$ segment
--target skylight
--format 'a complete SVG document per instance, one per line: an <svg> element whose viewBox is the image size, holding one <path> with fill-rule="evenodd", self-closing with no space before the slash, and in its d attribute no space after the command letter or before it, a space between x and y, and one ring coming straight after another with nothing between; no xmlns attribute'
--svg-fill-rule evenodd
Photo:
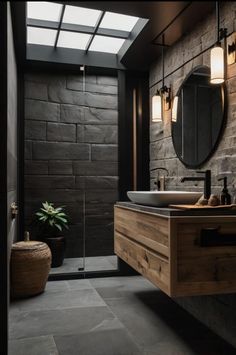
<svg viewBox="0 0 236 355"><path fill-rule="evenodd" d="M36 44L41 45L54 46L54 45L56 38L57 31L56 30L46 29L42 28L28 27L27 32L27 42L30 44Z"/></svg>
<svg viewBox="0 0 236 355"><path fill-rule="evenodd" d="M31 1L33 2L27 2L27 17L33 19L49 21L59 22L62 9L62 5L60 4L49 2Z"/></svg>
<svg viewBox="0 0 236 355"><path fill-rule="evenodd" d="M90 47L90 51L95 51L100 52L117 54L119 51L125 40L123 39L109 37L103 36L95 36Z"/></svg>
<svg viewBox="0 0 236 355"><path fill-rule="evenodd" d="M101 11L97 10L95 10L79 7L66 5L65 11L63 19L63 23L67 23L79 25L90 26L95 26L101 14Z"/></svg>
<svg viewBox="0 0 236 355"><path fill-rule="evenodd" d="M137 22L139 18L131 16L124 15L110 12L106 12L100 25L100 28L113 29L117 30L121 30L130 32L133 28L134 26Z"/></svg>
<svg viewBox="0 0 236 355"><path fill-rule="evenodd" d="M68 48L82 50L86 53L93 52L100 52L114 54L118 54L125 41L129 38L129 35L139 19L137 17L91 9L82 7L68 5L65 3L60 4L53 2L27 1L27 44L34 45L50 46L54 48Z"/></svg>
<svg viewBox="0 0 236 355"><path fill-rule="evenodd" d="M86 49L88 43L91 37L91 35L73 32L64 31L60 31L59 37L58 41L57 46L60 47L68 48L79 49L83 50Z"/></svg>

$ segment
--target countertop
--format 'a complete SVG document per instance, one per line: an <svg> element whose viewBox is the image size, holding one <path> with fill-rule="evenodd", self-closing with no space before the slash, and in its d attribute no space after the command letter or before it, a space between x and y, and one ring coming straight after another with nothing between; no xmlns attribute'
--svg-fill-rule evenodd
<svg viewBox="0 0 236 355"><path fill-rule="evenodd" d="M118 201L115 205L118 206L135 210L140 211L152 213L169 217L174 216L228 216L226 215L232 216L232 215L236 216L236 211L235 209L229 210L231 209L220 209L200 210L202 209L194 210L182 210L173 208L155 207L137 204L132 202L122 202Z"/></svg>

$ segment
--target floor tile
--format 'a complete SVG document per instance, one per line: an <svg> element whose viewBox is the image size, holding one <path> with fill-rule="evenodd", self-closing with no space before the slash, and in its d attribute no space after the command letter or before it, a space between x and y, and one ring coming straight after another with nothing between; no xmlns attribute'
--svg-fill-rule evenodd
<svg viewBox="0 0 236 355"><path fill-rule="evenodd" d="M59 355L54 341L53 336L41 336L43 337L25 338L27 339L10 340L9 343L9 348L8 355Z"/></svg>
<svg viewBox="0 0 236 355"><path fill-rule="evenodd" d="M103 326L105 321L107 324L113 321L115 317L111 311L109 311L107 307L90 307L86 308L80 308L57 310L22 312L17 313L10 316L9 337L12 339L34 337L51 334L58 335L76 334L82 332L90 331L96 327Z"/></svg>
<svg viewBox="0 0 236 355"><path fill-rule="evenodd" d="M27 312L39 310L52 310L68 308L89 307L99 306L103 306L106 304L104 302L97 292L93 288L87 289L76 289L76 286L75 289L71 289L66 291L50 292L46 292L42 294L29 298L12 302L11 307L11 312L27 311ZM69 284L68 288L73 286ZM79 284L77 283L74 284L77 285Z"/></svg>
<svg viewBox="0 0 236 355"><path fill-rule="evenodd" d="M142 355L138 348L132 340L125 329L119 329L117 330L110 330L93 332L92 337L90 333L85 333L77 335L67 336L62 337L58 336L55 337L55 342L59 351L60 355L79 355L77 354L84 355Z"/></svg>

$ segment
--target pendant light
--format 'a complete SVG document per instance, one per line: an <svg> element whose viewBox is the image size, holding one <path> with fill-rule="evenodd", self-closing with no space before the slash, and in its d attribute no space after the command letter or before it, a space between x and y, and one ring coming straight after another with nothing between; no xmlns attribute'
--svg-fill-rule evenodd
<svg viewBox="0 0 236 355"><path fill-rule="evenodd" d="M162 86L160 90L157 90L156 94L152 97L152 121L155 122L161 122L163 119L163 107L166 110L170 109L171 100L170 95L170 88L167 88L164 84L164 45L165 47L164 38L164 33L162 36Z"/></svg>
<svg viewBox="0 0 236 355"><path fill-rule="evenodd" d="M156 93L152 98L152 121L155 122L161 122L162 120L162 107L160 91L158 89Z"/></svg>
<svg viewBox="0 0 236 355"><path fill-rule="evenodd" d="M220 41L226 36L227 30L225 29L220 29L220 22L219 7L219 3L220 2L216 1L216 22L217 40L216 45L211 49L210 58L210 63L211 73L210 82L213 84L220 84L224 82L224 50L221 46L221 45Z"/></svg>

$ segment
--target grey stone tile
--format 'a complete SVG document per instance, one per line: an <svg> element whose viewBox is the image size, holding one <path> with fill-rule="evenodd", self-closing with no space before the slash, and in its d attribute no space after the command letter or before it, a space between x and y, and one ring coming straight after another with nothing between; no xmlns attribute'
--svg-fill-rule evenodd
<svg viewBox="0 0 236 355"><path fill-rule="evenodd" d="M54 341L53 336L43 336L39 337L29 338L14 340L10 340L9 343L9 350L8 355L59 355Z"/></svg>
<svg viewBox="0 0 236 355"><path fill-rule="evenodd" d="M134 296L140 292L144 292L153 291L158 292L156 286L155 286L147 280L141 276L132 276L128 277L115 277L104 279L90 279L90 282L104 300L109 299L115 298L129 297Z"/></svg>
<svg viewBox="0 0 236 355"><path fill-rule="evenodd" d="M24 171L26 175L39 175L37 174L43 175L47 175L48 173L48 162L46 161L41 161L25 160L25 167L24 165L25 170L26 171Z"/></svg>
<svg viewBox="0 0 236 355"><path fill-rule="evenodd" d="M72 124L52 123L50 121L47 125L47 139L48 141L65 142L76 142L76 125Z"/></svg>
<svg viewBox="0 0 236 355"><path fill-rule="evenodd" d="M25 120L25 139L47 140L46 139L46 122L37 121L31 120Z"/></svg>
<svg viewBox="0 0 236 355"><path fill-rule="evenodd" d="M27 81L25 81L25 98L43 100L47 100L48 98L47 85L43 83L38 83Z"/></svg>
<svg viewBox="0 0 236 355"><path fill-rule="evenodd" d="M97 189L95 190L102 189L118 189L118 177L102 177L98 176L90 177L78 177L77 175L76 180L76 187L80 188L84 188L88 190L92 190Z"/></svg>
<svg viewBox="0 0 236 355"><path fill-rule="evenodd" d="M56 102L64 104L71 104L81 106L79 105L84 105L85 99L85 94L82 92L69 90L62 88L64 87L59 87L55 85L50 85L48 88L48 92L49 100L53 102Z"/></svg>
<svg viewBox="0 0 236 355"><path fill-rule="evenodd" d="M102 299L94 289L83 289L79 290L78 288L72 289L68 286L68 290L62 291L61 290L56 293L46 292L37 296L25 299L12 302L11 307L11 312L29 312L43 310L59 310L71 308L95 307L104 306L105 304Z"/></svg>
<svg viewBox="0 0 236 355"><path fill-rule="evenodd" d="M61 115L60 120L61 122L70 123L80 123L80 124L84 122L84 107L79 106L62 104L61 107Z"/></svg>
<svg viewBox="0 0 236 355"><path fill-rule="evenodd" d="M66 354L75 355L79 354L88 355L92 355L90 354L99 355L141 355L140 351L136 345L132 340L129 335L125 329L119 329L115 330L97 331L92 333L85 333L76 335L60 337L56 335L55 340L56 344L61 355L68 355Z"/></svg>
<svg viewBox="0 0 236 355"><path fill-rule="evenodd" d="M74 78L69 78L67 81L67 89L79 91L83 91L95 93L100 93L104 94L117 95L118 91L117 89L117 85L113 85L105 84L107 85L102 84L92 83L87 82L87 80L85 81L85 85L83 85L83 82L80 77L72 77Z"/></svg>
<svg viewBox="0 0 236 355"><path fill-rule="evenodd" d="M60 109L60 105L54 103L41 101L37 100L27 99L25 101L25 118L28 119L36 120L51 121L59 121Z"/></svg>
<svg viewBox="0 0 236 355"><path fill-rule="evenodd" d="M117 77L107 76L98 76L97 79L97 84L102 85L112 85L117 86L118 84L118 79Z"/></svg>
<svg viewBox="0 0 236 355"><path fill-rule="evenodd" d="M36 337L43 335L51 334L58 335L77 334L81 332L87 332L101 324L112 322L115 318L112 312L106 307L99 307L77 308L68 309L48 310L44 310L28 312L10 313L10 322L9 337L11 338Z"/></svg>
<svg viewBox="0 0 236 355"><path fill-rule="evenodd" d="M52 175L72 175L73 173L72 161L60 161L51 160L53 161L49 161L49 174Z"/></svg>
<svg viewBox="0 0 236 355"><path fill-rule="evenodd" d="M48 189L49 188L61 188L59 189L73 188L75 185L75 178L72 176L51 176L29 175L25 175L24 182L25 180L25 188L30 188L34 189L35 188L39 189L44 188Z"/></svg>
<svg viewBox="0 0 236 355"><path fill-rule="evenodd" d="M112 124L117 125L118 123L118 111L113 109L114 110L109 109L105 109L89 107L85 107L84 110L84 122L86 122L86 124Z"/></svg>
<svg viewBox="0 0 236 355"><path fill-rule="evenodd" d="M85 92L84 95L84 105L90 107L98 108L111 109L116 110L118 106L118 101L117 96L113 95L108 95L89 93L91 92Z"/></svg>
<svg viewBox="0 0 236 355"><path fill-rule="evenodd" d="M74 161L73 164L74 174L80 176L117 176L118 174L118 163L116 162L94 161L84 162L80 161L78 162Z"/></svg>
<svg viewBox="0 0 236 355"><path fill-rule="evenodd" d="M118 140L118 126L114 125L85 125L84 130L84 142L94 143L113 144L117 144Z"/></svg>
<svg viewBox="0 0 236 355"><path fill-rule="evenodd" d="M25 153L24 151L25 159L31 160L29 159L32 159L32 141L25 141L24 145Z"/></svg>
<svg viewBox="0 0 236 355"><path fill-rule="evenodd" d="M110 145L100 144L92 144L92 160L95 161L118 161L118 146L116 145L108 144Z"/></svg>
<svg viewBox="0 0 236 355"><path fill-rule="evenodd" d="M89 148L90 148L88 144L76 143L70 143L62 142L58 143L54 142L33 142L33 155L34 159L48 160L52 159L65 159L70 160L74 159L81 160L89 160Z"/></svg>

